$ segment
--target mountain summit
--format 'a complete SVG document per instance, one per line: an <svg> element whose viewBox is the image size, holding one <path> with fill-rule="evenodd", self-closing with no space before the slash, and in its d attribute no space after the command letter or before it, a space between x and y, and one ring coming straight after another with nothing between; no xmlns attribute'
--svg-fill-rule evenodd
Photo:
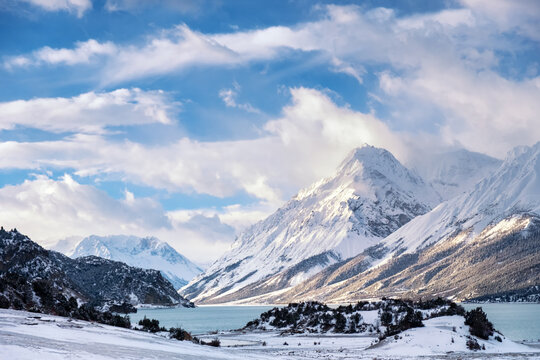
<svg viewBox="0 0 540 360"><path fill-rule="evenodd" d="M388 151L370 146L363 146L352 151L337 169L333 176L322 180L301 191L291 200L269 217L253 225L240 235L227 253L181 291L184 296L199 302L224 302L251 297L285 288L296 284L334 263L356 255L375 244L417 216L426 213L440 201L437 193L418 176L406 168Z"/></svg>

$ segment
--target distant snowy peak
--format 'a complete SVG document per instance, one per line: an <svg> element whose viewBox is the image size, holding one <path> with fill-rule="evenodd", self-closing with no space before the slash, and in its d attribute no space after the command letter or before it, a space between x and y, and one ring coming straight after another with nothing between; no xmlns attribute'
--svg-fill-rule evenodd
<svg viewBox="0 0 540 360"><path fill-rule="evenodd" d="M354 256L373 245L417 216L426 213L439 202L439 197L432 187L406 168L388 151L370 146L364 146L351 152L332 176L322 180L303 190L275 213L247 229L237 238L230 251L182 290L183 295L198 301L218 295L222 297L292 267L298 274L289 273L286 279L299 279L343 259ZM262 284L252 291L245 290L244 296L251 296L277 286L273 284ZM291 280L287 283L281 283L280 287L291 285Z"/></svg>
<svg viewBox="0 0 540 360"><path fill-rule="evenodd" d="M534 212L539 214L540 208L540 141L532 147L518 147L509 152L504 162L496 172L479 183L466 199L469 206L475 206L486 211L491 212L495 209L500 213L507 213L522 211Z"/></svg>
<svg viewBox="0 0 540 360"><path fill-rule="evenodd" d="M73 258L92 255L112 260L124 262L129 265L149 269L155 269L161 271L162 275L166 278L178 289L186 284L194 277L202 272L202 270L174 249L168 244L154 237L148 237L142 238L134 236L117 235L104 237L93 235L82 240L70 255Z"/></svg>
<svg viewBox="0 0 540 360"><path fill-rule="evenodd" d="M430 182L443 200L448 200L468 191L479 181L493 172L502 164L502 161L483 154L469 151L464 149L428 156L428 159L417 165L415 168L426 181Z"/></svg>

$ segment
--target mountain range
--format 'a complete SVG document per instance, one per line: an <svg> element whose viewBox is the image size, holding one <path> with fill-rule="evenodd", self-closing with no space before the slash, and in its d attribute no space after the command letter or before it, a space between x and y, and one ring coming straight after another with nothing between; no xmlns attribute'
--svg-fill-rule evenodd
<svg viewBox="0 0 540 360"><path fill-rule="evenodd" d="M69 299L73 297L78 303L90 303L94 306L105 307L114 304L130 303L132 305L144 304L193 306L194 305L177 293L169 281L163 278L159 271L132 267L120 262L109 260L94 256L88 256L72 259L58 252L46 250L16 230L6 231L2 227L0 234L0 291L3 300L8 299L16 308L39 309L44 305L39 296L45 293L52 299Z"/></svg>
<svg viewBox="0 0 540 360"><path fill-rule="evenodd" d="M146 237L142 238L134 236L119 235L107 236L99 236L93 235L83 239L72 250L65 253L72 258L77 258L87 256L96 256L101 258L123 262L129 265L145 269L152 269L159 270L164 277L172 283L175 289L179 289L190 281L194 277L202 272L200 268L184 256L179 253L167 243L154 237Z"/></svg>
<svg viewBox="0 0 540 360"><path fill-rule="evenodd" d="M274 214L253 226L240 235L228 253L181 290L181 294L199 303L253 302L270 303L312 299L337 302L385 296L443 296L464 299L529 287L540 283L540 143L530 147L520 147L511 151L503 162L479 154L460 151L448 155L427 173L430 183L406 168L386 150L365 146L352 152L331 177L320 181L302 191Z"/></svg>

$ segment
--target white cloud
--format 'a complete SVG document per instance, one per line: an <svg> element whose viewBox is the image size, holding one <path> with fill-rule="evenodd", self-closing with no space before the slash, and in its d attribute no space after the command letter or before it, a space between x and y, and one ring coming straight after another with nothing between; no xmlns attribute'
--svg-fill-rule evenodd
<svg viewBox="0 0 540 360"><path fill-rule="evenodd" d="M164 214L159 203L150 199L138 199L130 201L112 199L107 194L88 185L80 184L67 174L61 180L54 180L44 176L38 176L19 185L8 185L0 189L0 199L4 205L0 211L0 216L4 225L8 227L16 227L32 235L37 239L50 241L73 235L83 235L94 232L103 234L120 232L137 233L149 228L172 228L169 220Z"/></svg>
<svg viewBox="0 0 540 360"><path fill-rule="evenodd" d="M444 118L440 131L441 140L449 144L460 144L472 150L489 154L498 157L503 157L510 148L519 145L532 145L540 139L540 131L538 115L540 111L540 77L519 81L512 81L504 78L491 71L475 72L460 66L440 66L427 67L404 76L393 76L387 73L380 74L381 87L390 97L388 102L394 102L399 115L399 110L407 111L409 107L424 110L434 105Z"/></svg>
<svg viewBox="0 0 540 360"><path fill-rule="evenodd" d="M85 12L92 8L92 4L91 0L21 0L23 1L42 8L47 11L67 11L72 13L76 13L79 18L83 16Z"/></svg>
<svg viewBox="0 0 540 360"><path fill-rule="evenodd" d="M223 101L227 107L238 108L248 112L255 113L260 113L260 110L254 107L249 103L237 103L237 98L240 90L240 86L237 82L233 83L233 88L224 88L219 91L219 96Z"/></svg>
<svg viewBox="0 0 540 360"><path fill-rule="evenodd" d="M540 41L540 33L538 24L540 20L540 3L535 0L459 0L463 5L471 9L480 18L495 23L498 27L500 31L507 32L513 31L537 41Z"/></svg>
<svg viewBox="0 0 540 360"><path fill-rule="evenodd" d="M31 55L25 56L18 56L9 58L4 61L4 67L10 70L16 67L21 67L36 66L44 64L60 64L71 65L89 63L91 60L103 55L111 55L115 54L117 50L115 45L111 42L100 43L93 39L83 42L76 42L74 49L54 49L47 46L35 51Z"/></svg>
<svg viewBox="0 0 540 360"><path fill-rule="evenodd" d="M70 237L81 238L90 235L131 234L141 236L155 235L168 242L182 253L195 261L207 262L215 259L229 246L234 237L234 230L221 222L217 215L207 216L193 213L179 218L177 214L164 211L159 202L150 198L135 198L132 193L126 199L116 200L92 186L80 184L68 174L57 180L42 175L18 185L10 185L0 188L0 201L3 205L0 209L0 217L5 228L17 228L34 240L46 246L50 246L58 240Z"/></svg>
<svg viewBox="0 0 540 360"><path fill-rule="evenodd" d="M36 52L31 56L27 56L24 63L50 60L71 64L88 62L92 55L103 55L107 61L101 76L102 82L107 84L120 82L132 79L173 72L196 66L237 66L251 61L270 60L289 51L319 51L327 54L332 69L348 74L359 80L362 72L362 67L351 62L349 58L354 55L357 63L358 56L370 59L383 56L384 49L392 49L393 43L386 44L391 33L381 21L381 11L371 11L365 16L354 6L348 7L328 6L326 15L321 20L302 24L294 27L276 26L258 30L217 34L204 34L193 30L184 24L149 37L142 45L120 46L108 43L100 44L94 40L94 51L83 51L80 44L73 49L47 49L42 53ZM5 65L13 67L19 64L24 57L19 56L8 60ZM102 46L101 52L96 51L98 44ZM372 51L378 47L385 47L377 51ZM49 52L56 56L46 56Z"/></svg>
<svg viewBox="0 0 540 360"><path fill-rule="evenodd" d="M324 54L332 70L349 74L360 82L367 65L374 64L385 69L380 75L380 91L373 91L372 98L384 103L390 114L387 119L393 128L404 129L411 133L426 129L442 143L450 144L459 143L470 149L500 156L512 146L535 142L540 136L536 125L538 110L538 79L516 81L502 77L495 70L498 60L496 52L508 45L494 40L501 30L490 25L489 19L503 17L497 21L503 25L506 12L523 14L526 2L518 2L515 7L508 2L497 0L495 10L486 8L486 2L464 0L465 8L444 10L436 13L399 17L391 10L379 8L365 11L355 6L327 6L319 20L288 27L278 26L248 31L219 34L202 34L183 25L158 33L139 46L117 46L115 55L105 62L104 81L116 82L156 74L168 73L194 66L226 65L235 66L251 61L268 60L291 51L314 51ZM248 141L205 143L185 138L172 145L176 152L192 162L169 160L168 149L148 148L131 142L124 145L139 155L146 174L131 169L138 167L116 154L114 144L103 144L121 166L112 161L103 162L100 155L89 167L79 166L80 174L90 174L98 171L135 174L139 182L178 191L187 189L219 196L226 196L241 190L272 202L282 199L284 192L324 173L351 147L364 142L396 147L405 140L397 140L389 127L370 114L360 114L336 106L325 96L307 89L297 89L292 92L295 105L284 110L284 119L268 123L263 137ZM257 146L274 150L275 157L283 156L291 164L289 184L274 178L276 161L251 149ZM328 149L338 149L332 160L316 166L304 175L297 175L293 168L307 159L310 152L318 153L319 149L326 149L321 158L327 158ZM238 101L239 88L221 89L219 94L227 106L255 110L251 105ZM154 175L153 164L157 157L170 172ZM361 126L346 121L350 112L352 117L362 118ZM327 120L318 120L323 112L309 111L323 107ZM223 169L223 158L230 159L231 169ZM383 141L384 136L373 136L378 132L385 134L393 141ZM255 171L248 171L245 166L237 164L249 163ZM145 165L146 153L152 153L151 159ZM334 119L335 114L343 114L344 119ZM56 163L69 162L60 156ZM406 151L401 144L398 155Z"/></svg>
<svg viewBox="0 0 540 360"><path fill-rule="evenodd" d="M12 129L18 126L40 129L51 132L71 132L102 133L107 126L134 125L153 123L172 124L172 117L177 110L178 105L170 101L167 95L161 91L145 91L135 88L133 89L120 89L110 92L101 93L89 92L70 98L41 98L29 100L20 100L0 103L0 130Z"/></svg>
<svg viewBox="0 0 540 360"><path fill-rule="evenodd" d="M121 11L128 11L137 13L149 7L164 7L168 10L183 13L199 14L202 9L208 10L208 7L216 6L215 4L211 4L207 1L203 0L146 0L142 1L138 0L107 0L105 4L105 9L110 12Z"/></svg>
<svg viewBox="0 0 540 360"><path fill-rule="evenodd" d="M331 70L338 73L343 73L353 77L357 80L359 84L363 83L362 75L367 71L362 67L357 65L355 66L349 63L344 62L339 59L334 57L332 60L332 66Z"/></svg>
<svg viewBox="0 0 540 360"><path fill-rule="evenodd" d="M365 142L387 148L402 158L406 156L406 147L401 139L373 115L356 112L346 107L339 107L325 94L317 90L298 88L291 90L292 104L283 109L283 117L266 123L261 137L249 140L205 142L184 138L165 146L148 146L128 141L120 143L111 142L100 136L79 135L57 141L24 143L10 142L0 143L0 168L22 168L41 169L50 167L75 169L78 175L120 179L174 192L188 192L192 191L223 197L245 192L276 207L299 188L330 173L351 149Z"/></svg>
<svg viewBox="0 0 540 360"><path fill-rule="evenodd" d="M210 37L190 29L185 25L180 25L170 30L163 31L157 36L149 39L143 47L130 46L120 49L116 55L110 59L104 70L102 80L106 83L112 83L130 79L171 72L194 66L235 64L239 62L234 52L219 44Z"/></svg>
<svg viewBox="0 0 540 360"><path fill-rule="evenodd" d="M165 74L199 66L239 66L249 62L271 60L292 51L317 52L325 56L331 70L348 74L361 82L365 69L364 65L379 64L392 67L401 71L408 71L436 59L448 58L454 61L460 61L465 57L486 53L484 49L490 47L494 50L506 50L520 45L498 41L499 31L514 31L517 27L532 36L533 30L528 28L538 23L532 20L517 24L521 16L525 19L540 19L538 6L530 6L531 10L527 13L528 1L513 3L503 0L495 0L497 11L487 7L487 2L479 0L462 0L470 8L448 9L438 12L397 18L393 10L381 8L364 11L358 6L325 6L321 19L292 26L275 26L255 30L216 34L205 34L193 30L183 24L150 36L141 44L126 46L94 42L94 50L83 51L81 44L72 49L51 49L57 57L51 57L66 64L88 62L92 55L103 55L106 60L100 77L103 83L110 84L155 75ZM8 60L7 65L14 66L36 62L19 56ZM504 25L500 28L494 28L493 21Z"/></svg>

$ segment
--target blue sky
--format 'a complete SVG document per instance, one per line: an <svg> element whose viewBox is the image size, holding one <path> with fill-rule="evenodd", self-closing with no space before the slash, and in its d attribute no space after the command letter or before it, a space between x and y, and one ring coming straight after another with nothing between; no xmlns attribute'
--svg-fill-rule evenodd
<svg viewBox="0 0 540 360"><path fill-rule="evenodd" d="M428 1L265 1L126 0L0 0L0 197L4 226L16 227L47 246L62 238L112 234L157 235L196 261L207 263L225 250L240 230L276 209L303 187L330 173L350 150L365 143L387 148L411 168L428 154L463 148L501 158L515 145L530 145L540 140L540 28L540 7L537 1L484 0Z"/></svg>

